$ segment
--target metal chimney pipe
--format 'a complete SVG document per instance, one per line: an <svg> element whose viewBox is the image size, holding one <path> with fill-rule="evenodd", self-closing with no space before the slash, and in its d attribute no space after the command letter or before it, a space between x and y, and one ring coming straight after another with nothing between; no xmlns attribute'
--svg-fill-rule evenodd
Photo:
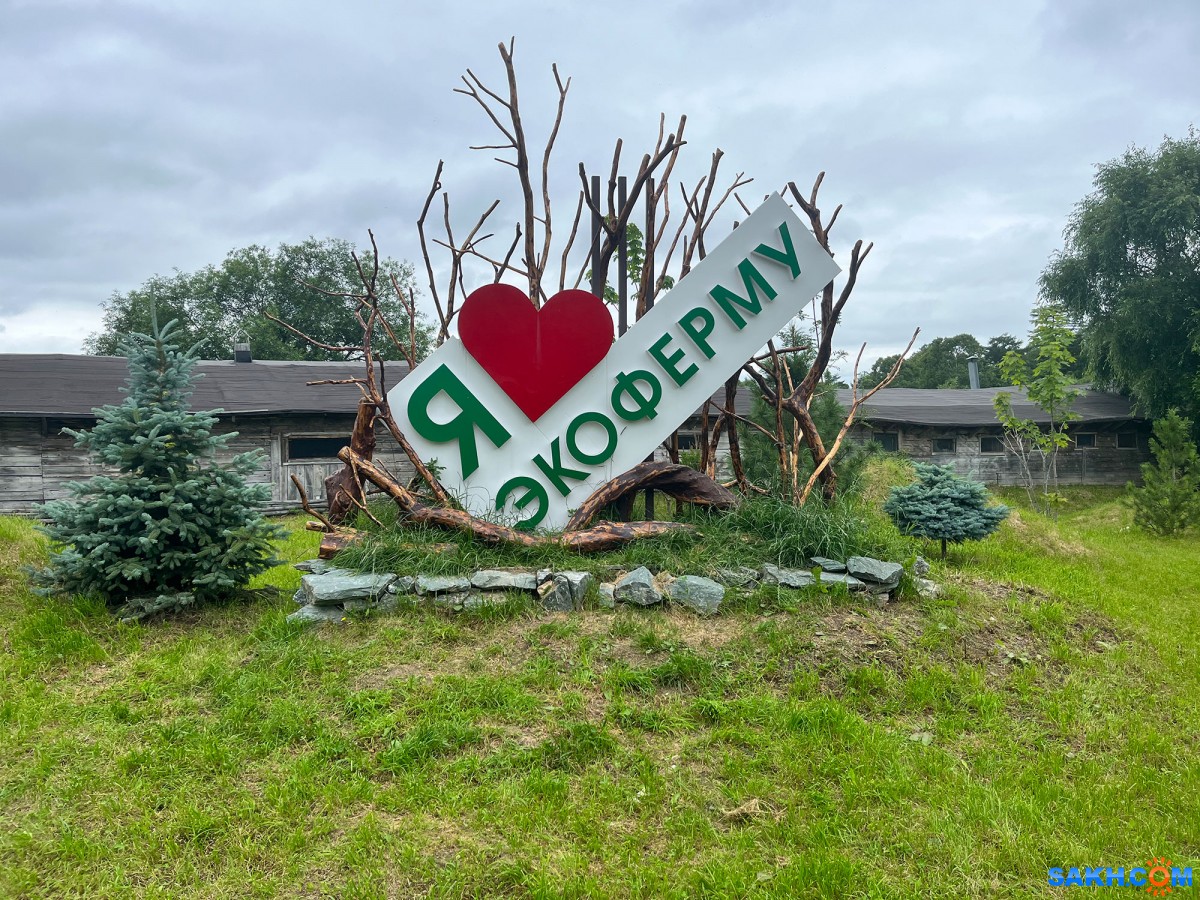
<svg viewBox="0 0 1200 900"><path fill-rule="evenodd" d="M976 356L971 356L967 358L969 377L970 389L980 389L980 383L978 361Z"/></svg>
<svg viewBox="0 0 1200 900"><path fill-rule="evenodd" d="M236 340L233 347L234 351L234 361L237 363L248 363L252 362L252 357L248 334L242 333Z"/></svg>

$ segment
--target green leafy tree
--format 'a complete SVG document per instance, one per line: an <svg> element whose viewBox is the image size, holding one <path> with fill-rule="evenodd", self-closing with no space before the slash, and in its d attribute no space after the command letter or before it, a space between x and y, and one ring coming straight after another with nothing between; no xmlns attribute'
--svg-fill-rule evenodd
<svg viewBox="0 0 1200 900"><path fill-rule="evenodd" d="M636 301L638 287L641 281L645 260L644 237L642 232L636 224L631 222L626 225L628 287L627 295L631 303ZM603 291L603 300L610 305L618 305L620 297L617 287L611 282L606 281ZM662 290L670 290L675 284L674 277L662 276L660 286ZM589 283L592 276L592 270L588 269L584 275ZM616 269L614 256L611 268Z"/></svg>
<svg viewBox="0 0 1200 900"><path fill-rule="evenodd" d="M994 533L1011 510L1003 505L989 505L989 495L984 485L955 475L951 466L916 464L918 482L905 486L893 487L883 509L903 533L941 542L941 557L946 558L947 544L973 540L981 540Z"/></svg>
<svg viewBox="0 0 1200 900"><path fill-rule="evenodd" d="M1098 167L1093 192L1078 203L1065 230L1065 249L1054 257L1040 279L1043 299L1061 305L1082 328L1083 354L1091 381L1098 387L1115 388L1130 395L1142 411L1157 419L1174 406L1194 420L1200 415L1200 137L1193 127L1184 140L1166 138L1156 152L1135 148Z"/></svg>
<svg viewBox="0 0 1200 900"><path fill-rule="evenodd" d="M125 615L134 617L230 595L273 564L271 545L283 532L263 518L259 507L269 496L268 484L247 485L246 480L262 463L261 451L242 454L221 465L214 457L235 435L214 435L215 414L189 410L195 351L181 352L173 341L174 322L149 335L132 335L122 349L130 359L125 402L96 409L97 423L93 430L68 432L101 463L116 470L70 486L74 498L45 504L41 510L50 522L43 528L57 548L37 579L45 592L96 595L108 602L127 602Z"/></svg>
<svg viewBox="0 0 1200 900"><path fill-rule="evenodd" d="M281 244L275 251L256 245L232 251L219 266L207 266L196 272L153 277L130 293L114 293L105 306L103 330L84 341L86 353L121 356L123 335L150 332L152 306L161 319L174 319L180 322L174 336L181 347L198 345L201 358L229 359L233 343L243 334L248 337L254 357L261 359L330 360L343 359L344 354L319 348L267 318L268 313L327 345L360 345L363 329L357 318L358 304L353 298L328 296L308 285L336 294L364 293L352 255L354 247L345 240L311 238L299 244ZM392 275L405 293L414 288L412 265L381 257L378 290L382 311L402 341L409 335L409 316L392 285ZM402 359L402 354L380 329L374 337L374 349L389 359ZM427 320L418 313L417 324L418 360L429 348L431 332ZM370 250L358 256L367 267Z"/></svg>
<svg viewBox="0 0 1200 900"><path fill-rule="evenodd" d="M989 367L985 358L985 347L969 333L931 340L906 359L900 373L889 387L928 388L964 388L970 386L967 359L972 356L979 358L982 386L994 386L1000 383L994 367ZM878 360L861 380L864 388L875 387L888 374L898 357L894 355Z"/></svg>
<svg viewBox="0 0 1200 900"><path fill-rule="evenodd" d="M1026 356L1031 366L1036 365L1036 349L1031 345L1023 347L1018 338L1006 333L992 338L984 345L973 336L966 333L947 338L937 338L922 346L906 360L899 374L889 387L929 389L964 389L970 386L968 360L972 355L977 358L981 388L1002 386L1006 384L1000 366L1005 356L1012 351ZM861 379L862 386L868 389L880 383L898 359L898 354L879 358ZM1078 336L1072 338L1071 350L1077 352ZM1072 369L1072 377L1079 377L1077 370Z"/></svg>
<svg viewBox="0 0 1200 900"><path fill-rule="evenodd" d="M1004 444L1020 461L1022 478L1032 505L1052 514L1061 500L1058 488L1056 461L1058 452L1069 444L1067 425L1080 417L1070 409L1081 391L1073 386L1071 374L1075 358L1070 350L1073 335L1061 306L1043 305L1034 310L1032 341L1037 360L1031 370L1025 355L1010 350L1001 363L1001 373L1009 384L1021 388L1029 399L1048 415L1049 422L1044 426L1031 420L1017 418L1012 406L1012 394L1000 391L994 398L994 409L1004 429Z"/></svg>
<svg viewBox="0 0 1200 900"><path fill-rule="evenodd" d="M1133 510L1134 523L1144 530L1160 536L1170 536L1200 524L1200 456L1190 438L1191 422L1173 409L1154 423L1154 435L1150 443L1155 462L1141 465L1143 486L1127 485L1127 495Z"/></svg>

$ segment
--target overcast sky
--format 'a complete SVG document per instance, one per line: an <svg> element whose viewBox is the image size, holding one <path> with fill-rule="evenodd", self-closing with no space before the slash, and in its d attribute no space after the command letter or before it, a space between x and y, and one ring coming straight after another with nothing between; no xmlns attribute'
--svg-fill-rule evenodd
<svg viewBox="0 0 1200 900"><path fill-rule="evenodd" d="M839 330L843 350L869 341L868 358L898 350L917 325L924 340L969 331L983 340L1005 331L1024 337L1039 274L1057 247L1072 206L1090 191L1095 166L1133 146L1154 146L1200 119L1200 4L1192 0L1061 0L997 3L818 3L774 0L583 4L461 0L448 4L265 2L0 0L0 352L74 352L99 325L104 300L153 276L219 262L230 249L328 236L363 242L370 226L388 256L418 260L414 223L440 157L458 228L466 229L492 199L503 198L498 225L519 217L513 171L467 145L497 142L494 130L473 101L451 92L468 66L497 89L504 83L496 43L513 36L530 141L540 148L555 98L550 63L573 79L553 172L559 216L574 210L578 162L606 174L614 139L624 137L629 174L656 136L659 112L689 118L679 173L692 181L704 172L714 147L725 151L721 184L740 170L755 177L748 202L793 180L806 187L824 169L823 207L846 205L833 236L841 260L858 236L876 243Z"/></svg>

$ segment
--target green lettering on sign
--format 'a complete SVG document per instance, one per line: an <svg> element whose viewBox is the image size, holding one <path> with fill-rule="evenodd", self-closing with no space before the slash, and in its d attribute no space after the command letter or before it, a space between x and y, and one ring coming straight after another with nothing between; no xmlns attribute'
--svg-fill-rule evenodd
<svg viewBox="0 0 1200 900"><path fill-rule="evenodd" d="M684 350L678 350L667 356L665 349L672 339L671 334L665 333L649 348L649 353L678 386L683 386L699 369L694 363L681 372L678 367L678 363L685 358Z"/></svg>
<svg viewBox="0 0 1200 900"><path fill-rule="evenodd" d="M512 436L444 363L413 391L408 404L408 417L414 429L427 440L438 443L458 442L462 475L465 480L480 467L475 432L476 427L497 447L502 447ZM460 413L446 423L434 422L427 409L439 393L444 393L459 407Z"/></svg>
<svg viewBox="0 0 1200 900"><path fill-rule="evenodd" d="M573 457L582 463L590 465L598 465L608 460L616 450L618 438L616 427L608 417L598 412L586 412L579 415L569 424L566 435L567 448ZM604 448L597 453L591 454L586 453L579 448L577 439L579 430L585 425L590 423L599 424L604 429L606 436L606 443Z"/></svg>
<svg viewBox="0 0 1200 900"><path fill-rule="evenodd" d="M610 398L615 412L625 421L635 421L645 418L654 419L657 414L656 407L662 397L662 385L654 374L646 370L635 370L629 373L621 372L615 377L616 385ZM648 394L639 389L638 384L645 384L648 390ZM633 402L634 408L625 405L625 398Z"/></svg>
<svg viewBox="0 0 1200 900"><path fill-rule="evenodd" d="M708 359L712 359L715 353L708 340L715 327L715 318L710 310L705 307L696 307L691 310L680 319L677 324ZM697 322L703 323L698 326Z"/></svg>
<svg viewBox="0 0 1200 900"><path fill-rule="evenodd" d="M535 457L533 462L547 477L558 491L565 497L571 492L571 488L566 483L564 479L569 478L582 481L588 477L586 472L573 469L564 466L561 459L561 446L559 438L555 438L551 444L551 461L547 462L541 455Z"/></svg>
<svg viewBox="0 0 1200 900"><path fill-rule="evenodd" d="M747 292L747 299L719 284L710 291L710 295L724 311L734 325L740 330L746 326L746 320L735 306L755 315L760 314L762 307L758 292L760 289L768 301L775 299L777 293L747 257L737 266Z"/></svg>
<svg viewBox="0 0 1200 900"><path fill-rule="evenodd" d="M784 265L790 270L792 279L796 278L802 273L786 220L780 224L779 230L784 250L779 251L769 247L765 244L759 244L754 253Z"/></svg>
<svg viewBox="0 0 1200 900"><path fill-rule="evenodd" d="M509 494L518 489L525 489L526 493L514 501L514 507L521 511L532 502L537 502L537 509L530 517L522 520L514 525L517 530L528 531L534 530L546 515L549 500L546 488L530 476L517 476L506 482L499 490L495 506L497 511L502 511L506 504Z"/></svg>

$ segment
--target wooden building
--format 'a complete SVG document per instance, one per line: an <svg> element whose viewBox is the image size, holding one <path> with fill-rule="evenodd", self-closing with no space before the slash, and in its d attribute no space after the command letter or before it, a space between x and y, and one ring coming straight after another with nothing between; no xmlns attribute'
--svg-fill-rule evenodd
<svg viewBox="0 0 1200 900"><path fill-rule="evenodd" d="M335 455L347 442L360 394L354 385L309 386L307 382L352 377L362 373L361 363L268 361L200 361L191 406L202 411L221 409L217 433L237 432L225 455L230 456L258 448L264 452L264 465L252 480L271 485L270 512L297 508L300 502L290 476L297 475L313 502L324 502L324 478L342 467ZM0 514L33 514L38 503L70 496L66 485L102 472L85 451L78 448L62 428L84 429L95 424L94 407L121 403L128 370L126 358L57 354L0 354ZM379 428L376 458L404 480L412 475L411 465L383 428ZM388 379L402 378L408 369L399 362L387 365Z"/></svg>
<svg viewBox="0 0 1200 900"><path fill-rule="evenodd" d="M994 396L1004 390L1012 394L1015 415L1047 426L1049 417L1016 388L948 389L933 390L889 388L879 391L863 407L850 435L853 440L878 442L885 451L902 452L917 461L953 466L958 474L982 482L1001 485L1021 484L1020 460L1005 448L993 404ZM1122 484L1140 479L1140 465L1150 460L1151 422L1133 413L1129 400L1119 395L1089 390L1081 386L1085 393L1074 401L1073 410L1081 417L1067 429L1072 444L1058 453L1057 468L1060 484ZM849 391L839 391L839 401L849 406Z"/></svg>
<svg viewBox="0 0 1200 900"><path fill-rule="evenodd" d="M265 463L254 479L271 485L271 512L297 508L300 501L290 476L297 476L313 502L324 503L324 479L342 466L335 454L347 442L360 392L353 385L310 386L308 382L353 377L361 372L361 364L344 362L206 361L198 363L192 409L220 411L218 433L237 432L227 449L228 456L261 448ZM0 354L0 513L32 514L39 503L70 496L66 485L102 471L62 428L91 428L94 407L120 403L128 367L125 358L53 354ZM1001 388L932 390L884 389L869 400L852 431L852 440L877 442L887 451L902 452L915 460L953 465L959 474L991 484L1020 484L1020 462L1005 449L991 401ZM1128 400L1117 395L1088 390L1074 405L1081 418L1070 427L1071 446L1059 453L1058 467L1060 484L1119 484L1138 479L1140 464L1149 460L1150 422L1133 414ZM412 466L383 428L379 428L376 458L404 480L412 476ZM1018 391L1012 388L1017 415L1043 423L1047 417ZM700 428L699 410L680 429L680 449L694 449ZM751 392L744 387L739 389L735 408L740 415L750 415ZM405 365L394 362L386 369L389 383L408 374ZM725 470L729 444L723 435L718 450L718 467ZM840 391L838 400L848 406L848 391ZM723 390L712 399L723 404Z"/></svg>

